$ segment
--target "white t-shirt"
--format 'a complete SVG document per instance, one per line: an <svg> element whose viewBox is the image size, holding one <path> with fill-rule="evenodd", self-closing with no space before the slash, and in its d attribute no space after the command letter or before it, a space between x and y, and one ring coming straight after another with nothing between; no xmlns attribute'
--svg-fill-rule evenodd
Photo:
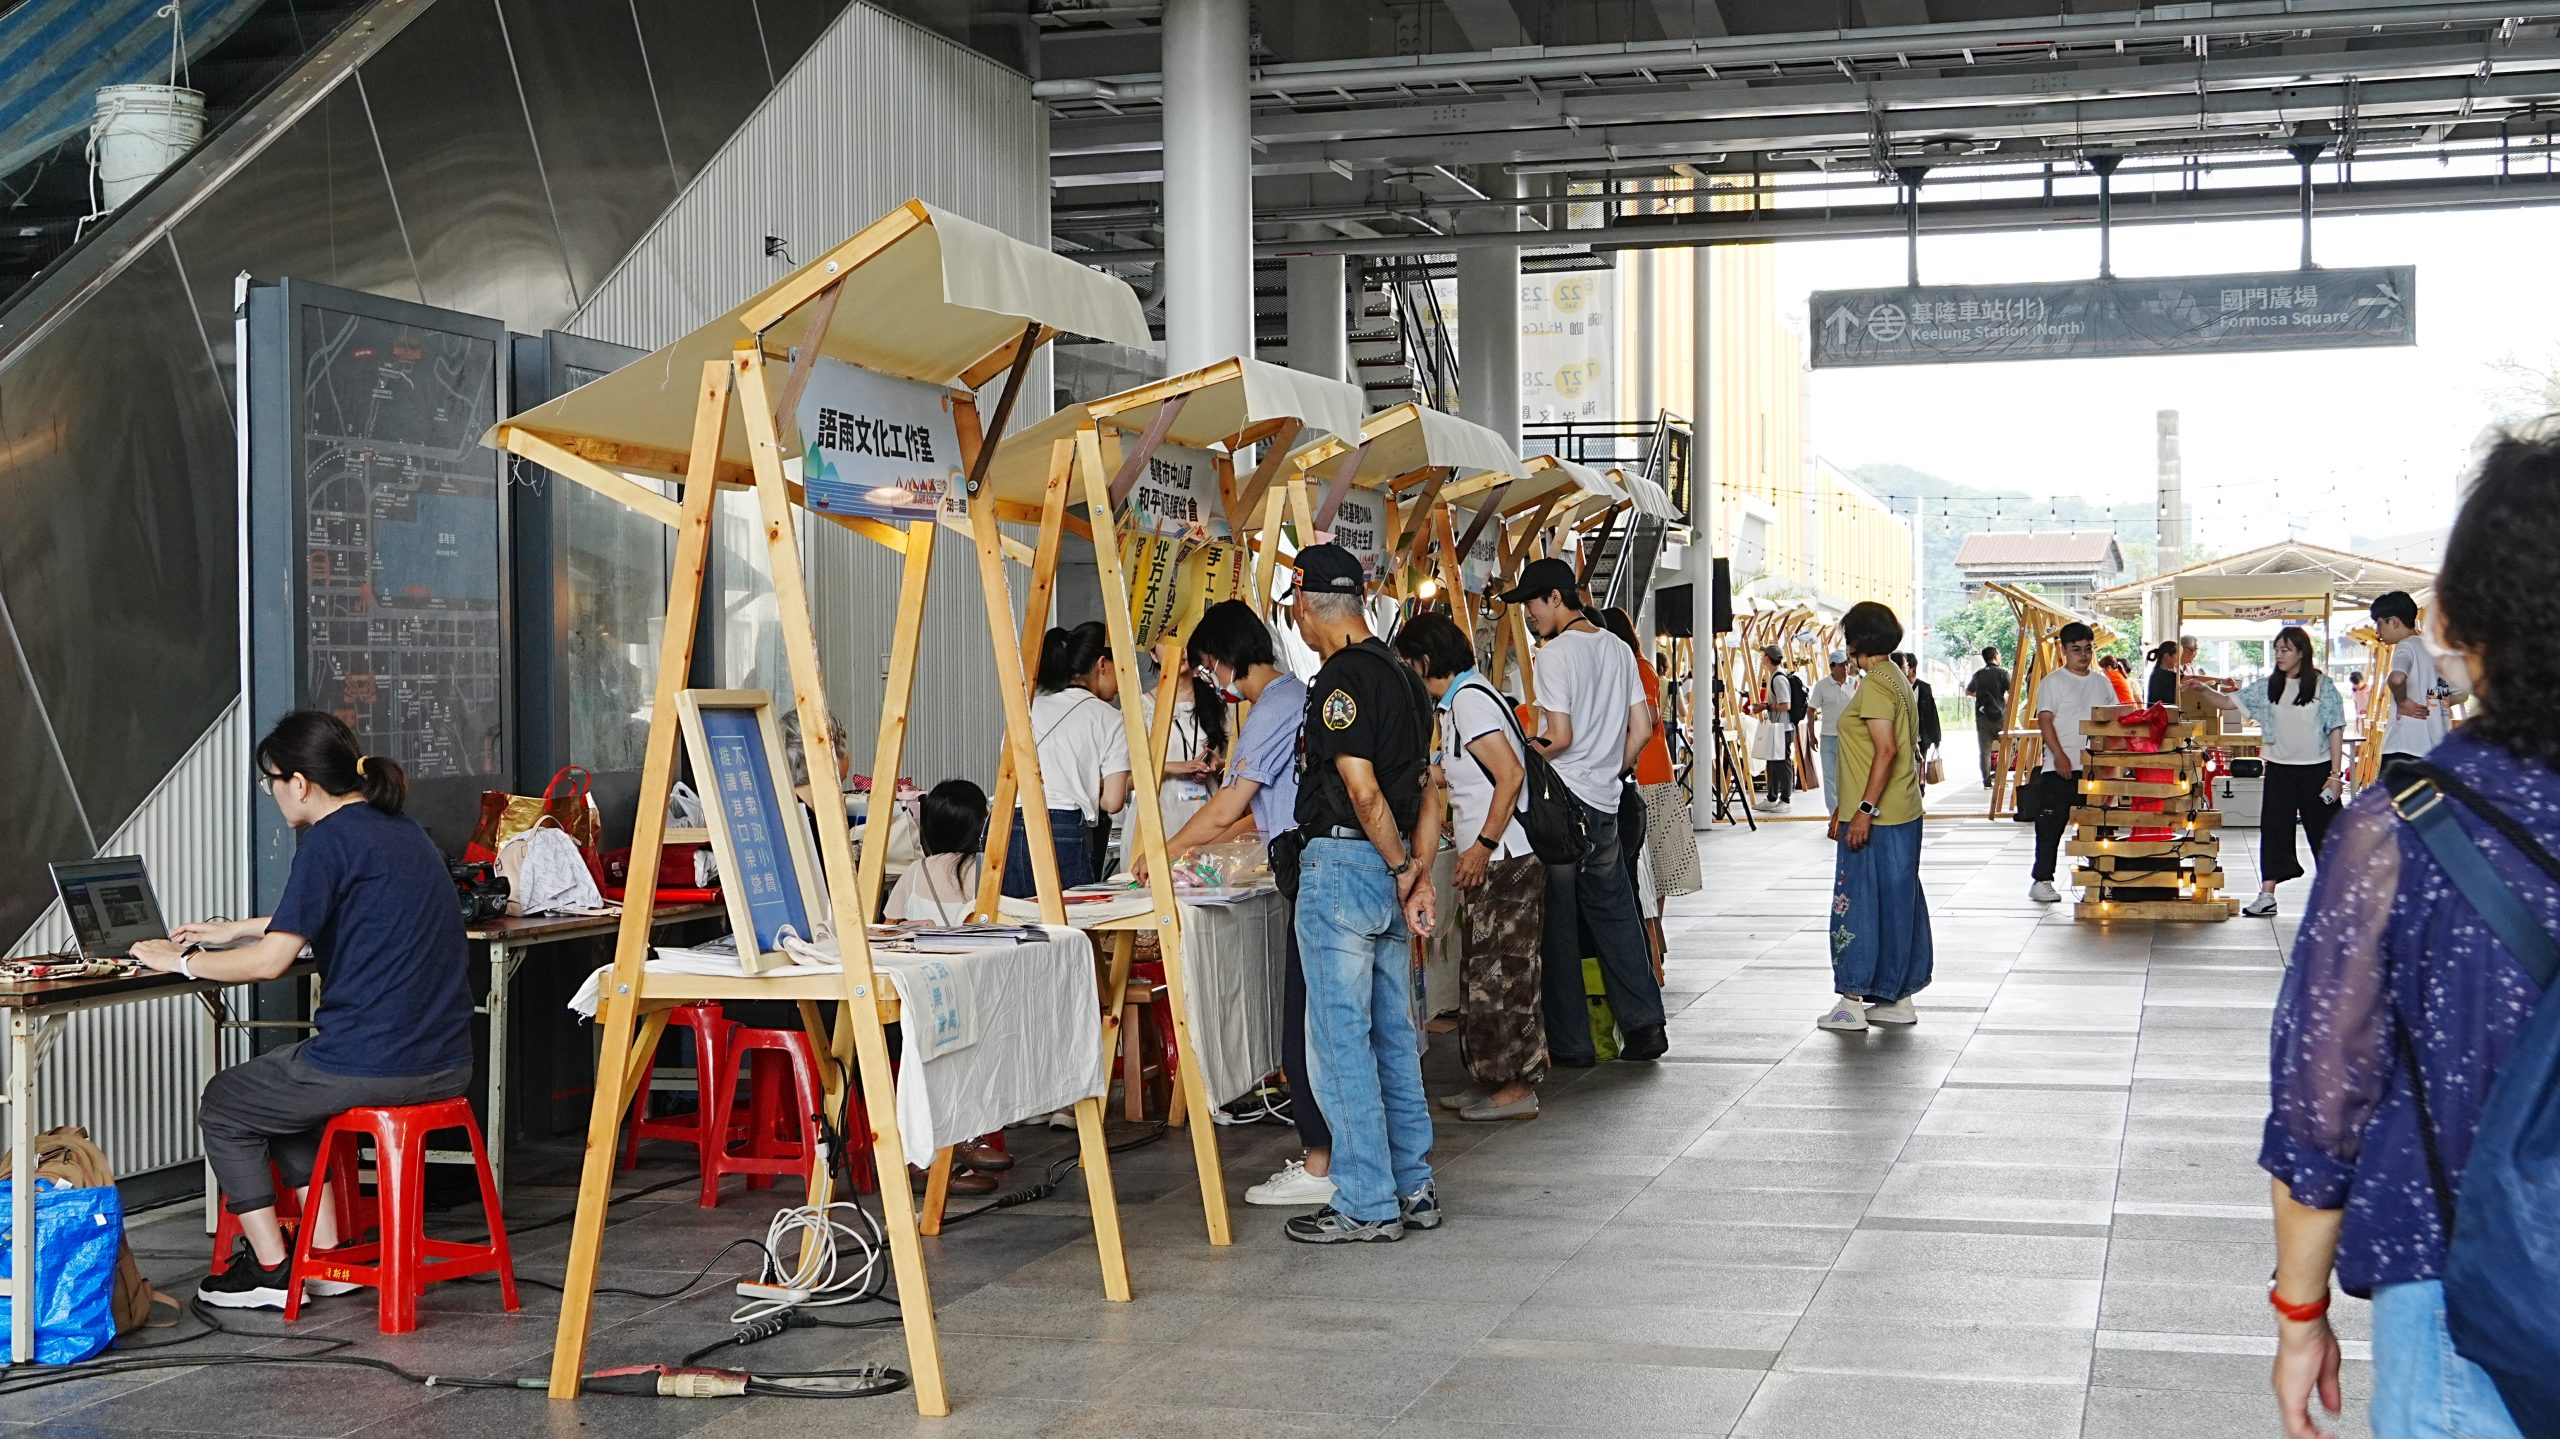
<svg viewBox="0 0 2560 1439"><path fill-rule="evenodd" d="M2439 676L2435 659L2422 638L2413 634L2394 645L2390 671L2404 676L2404 693L2409 701L2428 705L2427 718L2418 719L2399 712L2395 700L2381 753L2424 756L2446 737L2449 727L2444 706L2436 701L2434 692Z"/></svg>
<svg viewBox="0 0 2560 1439"><path fill-rule="evenodd" d="M1078 809L1089 822L1100 814L1099 793L1104 777L1132 770L1126 736L1118 707L1081 687L1071 685L1059 691L1035 693L1030 709L1031 727L1036 740L1048 810Z"/></svg>
<svg viewBox="0 0 2560 1439"><path fill-rule="evenodd" d="M2080 733L2079 725L2090 718L2095 708L2122 704L2105 672L2093 666L2085 675L2075 675L2065 667L2050 672L2039 681L2034 701L2035 713L2052 712L2054 733L2068 750L2075 773L2087 748L2087 738ZM2049 759L2044 768L2053 768Z"/></svg>
<svg viewBox="0 0 2560 1439"><path fill-rule="evenodd" d="M1502 701L1481 681L1471 677L1461 685L1453 685L1443 700L1442 769L1449 786L1455 818L1449 830L1450 838L1462 851L1485 832L1494 794L1492 779L1467 747L1488 733L1498 735L1517 761L1524 763L1511 720L1506 717ZM1531 853L1524 829L1515 815L1501 835L1501 847L1492 858L1508 859Z"/></svg>
<svg viewBox="0 0 2560 1439"><path fill-rule="evenodd" d="M1585 803L1612 815L1618 809L1629 709L1646 702L1631 648L1608 632L1568 630L1542 644L1533 662L1539 709L1566 715L1573 731L1570 746L1548 756L1567 788Z"/></svg>
<svg viewBox="0 0 2560 1439"><path fill-rule="evenodd" d="M1839 734L1841 722L1858 688L1857 677L1853 674L1848 682L1834 680L1827 674L1812 686L1808 697L1810 706L1817 711L1819 718L1819 735L1834 738Z"/></svg>
<svg viewBox="0 0 2560 1439"><path fill-rule="evenodd" d="M916 922L945 925L964 924L975 901L981 873L981 856L974 854L941 854L926 857L909 867L893 887L883 909L889 922Z"/></svg>

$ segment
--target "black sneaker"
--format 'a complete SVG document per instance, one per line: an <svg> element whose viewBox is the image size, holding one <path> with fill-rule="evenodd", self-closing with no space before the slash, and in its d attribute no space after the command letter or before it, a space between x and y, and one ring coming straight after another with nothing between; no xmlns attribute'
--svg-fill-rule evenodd
<svg viewBox="0 0 2560 1439"><path fill-rule="evenodd" d="M268 1268L259 1264L246 1238L238 1241L229 1262L222 1271L208 1276L198 1285L197 1298L210 1306L232 1309L283 1309L286 1305L290 1260Z"/></svg>
<svg viewBox="0 0 2560 1439"><path fill-rule="evenodd" d="M1429 1230L1438 1228L1443 1220L1443 1211L1437 1202L1434 1182L1426 1181L1418 1190L1400 1199L1400 1212L1402 1224L1409 1229Z"/></svg>
<svg viewBox="0 0 2560 1439"><path fill-rule="evenodd" d="M1656 1025L1639 1028L1626 1033L1619 1057L1622 1061L1647 1062L1660 1059L1668 1050L1667 1034L1664 1026Z"/></svg>
<svg viewBox="0 0 2560 1439"><path fill-rule="evenodd" d="M1375 1242L1393 1242L1403 1239L1406 1225L1402 1215L1382 1221L1361 1221L1346 1215L1328 1205L1307 1214L1293 1217L1285 1221L1284 1232L1293 1241L1312 1244Z"/></svg>

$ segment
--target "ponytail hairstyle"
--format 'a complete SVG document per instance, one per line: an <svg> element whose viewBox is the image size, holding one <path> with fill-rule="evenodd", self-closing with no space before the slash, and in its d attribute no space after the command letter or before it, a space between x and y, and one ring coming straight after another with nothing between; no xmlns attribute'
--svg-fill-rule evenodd
<svg viewBox="0 0 2560 1439"><path fill-rule="evenodd" d="M2292 643L2302 656L2293 703L2304 706L2313 702L2321 675L2315 666L2315 652L2306 630L2297 624L2281 628L2275 639L2274 644ZM2268 699L2271 704L2281 700L2285 681L2284 672L2275 664L2272 644L2267 655L2271 668L2268 684Z"/></svg>
<svg viewBox="0 0 2560 1439"><path fill-rule="evenodd" d="M1228 745L1226 705L1217 688L1195 670L1188 677L1195 721L1199 726L1205 748L1211 753L1224 756Z"/></svg>
<svg viewBox="0 0 2560 1439"><path fill-rule="evenodd" d="M1072 628L1050 628L1044 637L1036 675L1037 688L1042 692L1061 691L1090 673L1100 661L1109 657L1108 631L1101 621L1090 621Z"/></svg>
<svg viewBox="0 0 2560 1439"><path fill-rule="evenodd" d="M408 785L403 767L388 758L364 754L351 728L336 715L314 710L296 710L283 716L253 751L253 761L261 775L277 781L299 774L324 792L335 797L358 795L382 813L397 815L403 810Z"/></svg>

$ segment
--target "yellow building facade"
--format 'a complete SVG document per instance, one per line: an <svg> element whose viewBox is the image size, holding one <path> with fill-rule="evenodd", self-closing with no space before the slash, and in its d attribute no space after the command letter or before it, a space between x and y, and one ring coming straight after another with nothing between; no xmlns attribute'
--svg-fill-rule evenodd
<svg viewBox="0 0 2560 1439"><path fill-rule="evenodd" d="M1767 245L1724 245L1708 250L1711 390L1692 470L1713 487L1717 554L1730 558L1736 588L1765 576L1810 586L1821 599L1845 603L1877 599L1907 617L1913 601L1913 547L1909 523L1854 481L1818 460L1811 445L1806 401L1808 350L1777 290L1774 247ZM1640 419L1664 410L1687 416L1695 406L1696 261L1690 249L1623 251L1617 271L1619 412ZM1685 193L1662 202L1667 210L1687 210L1694 202Z"/></svg>

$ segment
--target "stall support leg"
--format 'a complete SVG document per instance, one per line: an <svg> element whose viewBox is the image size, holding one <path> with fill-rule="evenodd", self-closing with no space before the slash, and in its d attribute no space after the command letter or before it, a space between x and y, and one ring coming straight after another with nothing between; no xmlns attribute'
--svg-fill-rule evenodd
<svg viewBox="0 0 2560 1439"><path fill-rule="evenodd" d="M1077 1100L1074 1108L1084 1180L1093 1221L1106 1299L1126 1303L1133 1295L1116 1204L1116 1192L1108 1160L1108 1149L1103 1126L1103 1100L1091 1096Z"/></svg>
<svg viewBox="0 0 2560 1439"><path fill-rule="evenodd" d="M7 1088L8 1128L11 1157L10 1318L11 1363L24 1364L33 1360L37 1313L35 1271L35 1203L36 1169L34 1114L35 1071L38 1061L37 1037L44 1022L23 1008L10 1010Z"/></svg>
<svg viewBox="0 0 2560 1439"><path fill-rule="evenodd" d="M493 1185L503 1199L506 1192L506 1169L509 1137L508 1082L510 1060L509 1017L509 990L520 958L502 939L489 943L489 987L485 1010L489 1024L488 1060L489 1076L481 1124Z"/></svg>
<svg viewBox="0 0 2560 1439"><path fill-rule="evenodd" d="M928 1236L939 1235L947 1208L951 1181L956 1158L956 1147L946 1146L937 1151L928 1173L918 1228L919 1233Z"/></svg>

